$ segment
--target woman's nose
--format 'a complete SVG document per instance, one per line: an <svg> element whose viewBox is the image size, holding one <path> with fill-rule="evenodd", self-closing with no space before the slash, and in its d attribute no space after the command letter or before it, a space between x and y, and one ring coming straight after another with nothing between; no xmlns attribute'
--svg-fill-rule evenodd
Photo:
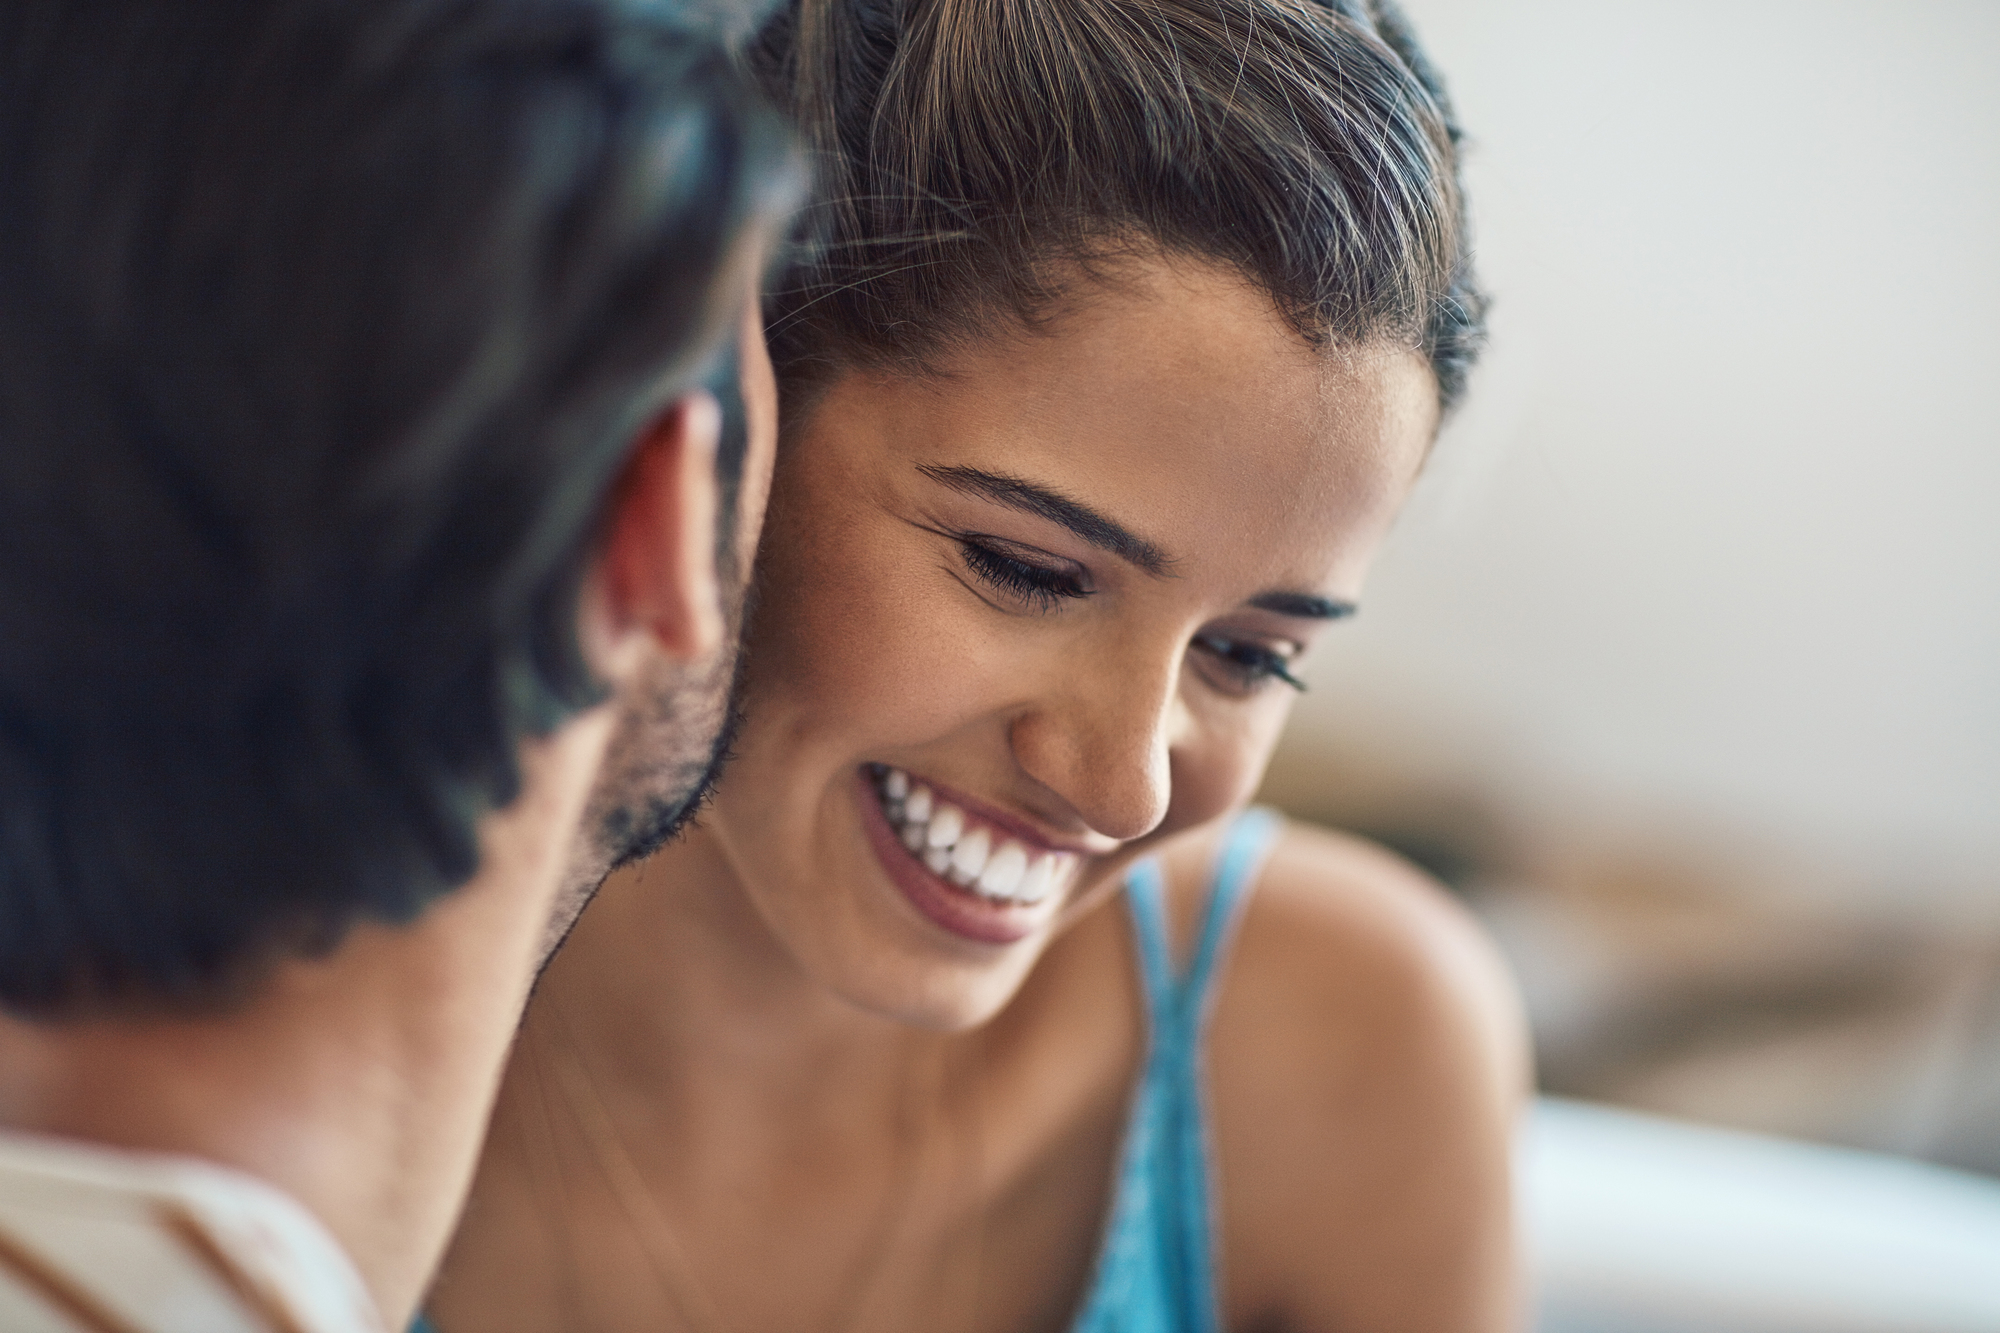
<svg viewBox="0 0 2000 1333"><path fill-rule="evenodd" d="M1057 692L1014 719L1009 734L1016 761L1032 777L1063 799L1093 831L1123 841L1152 832L1165 817L1171 797L1170 743L1180 718L1176 664L1169 663L1146 672L1078 670L1062 682Z"/></svg>

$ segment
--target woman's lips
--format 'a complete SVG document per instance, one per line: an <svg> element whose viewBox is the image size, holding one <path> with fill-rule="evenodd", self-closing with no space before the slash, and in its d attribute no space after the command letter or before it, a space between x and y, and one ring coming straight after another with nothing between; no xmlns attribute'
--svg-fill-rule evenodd
<svg viewBox="0 0 2000 1333"><path fill-rule="evenodd" d="M1072 853L1033 848L959 806L936 797L927 785L897 770L871 766L856 773L856 794L869 840L889 878L926 920L961 938L988 944L1012 944L1030 935L1052 915L1060 899L1057 890L1072 879L1079 859Z"/></svg>

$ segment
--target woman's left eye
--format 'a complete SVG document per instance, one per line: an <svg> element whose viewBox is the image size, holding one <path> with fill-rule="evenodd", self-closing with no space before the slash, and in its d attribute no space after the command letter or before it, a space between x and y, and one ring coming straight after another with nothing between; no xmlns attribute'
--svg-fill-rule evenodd
<svg viewBox="0 0 2000 1333"><path fill-rule="evenodd" d="M1290 672L1291 658L1261 644L1217 634L1197 636L1193 644L1210 656L1229 676L1232 687L1246 694L1256 691L1272 681L1280 681L1303 693L1307 686Z"/></svg>
<svg viewBox="0 0 2000 1333"><path fill-rule="evenodd" d="M1052 568L1031 560L1021 558L991 538L982 540L965 536L957 538L963 558L975 574L990 587L1002 592L1033 610L1044 613L1055 610L1065 601L1088 597L1091 591L1075 573L1066 569Z"/></svg>

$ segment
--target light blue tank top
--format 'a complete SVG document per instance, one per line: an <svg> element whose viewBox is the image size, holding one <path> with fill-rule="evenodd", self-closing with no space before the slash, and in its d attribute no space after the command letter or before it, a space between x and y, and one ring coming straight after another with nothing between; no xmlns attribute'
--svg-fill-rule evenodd
<svg viewBox="0 0 2000 1333"><path fill-rule="evenodd" d="M1149 1022L1149 1050L1122 1150L1117 1190L1095 1276L1071 1333L1220 1333L1211 1198L1212 1179L1202 1038L1213 999L1213 987L1237 920L1265 855L1283 826L1273 811L1252 809L1239 816L1227 830L1189 971L1181 976L1174 965L1166 924L1164 883L1157 863L1148 860L1132 868L1126 886L1140 956Z"/></svg>
<svg viewBox="0 0 2000 1333"><path fill-rule="evenodd" d="M1164 881L1156 861L1139 862L1128 874L1125 893L1132 913L1148 1017L1148 1054L1121 1150L1117 1186L1092 1282L1071 1333L1220 1333L1211 1198L1211 1153L1208 1134L1202 1037L1212 1002L1212 988L1237 920L1266 853L1282 829L1282 818L1265 809L1250 809L1237 818L1226 832L1190 968L1184 976L1175 967L1167 927ZM435 1333L431 1325L420 1316L409 1333Z"/></svg>

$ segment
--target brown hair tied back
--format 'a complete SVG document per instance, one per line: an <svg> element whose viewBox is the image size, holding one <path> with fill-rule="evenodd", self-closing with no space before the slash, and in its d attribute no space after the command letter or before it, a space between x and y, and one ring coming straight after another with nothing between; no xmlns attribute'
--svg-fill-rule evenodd
<svg viewBox="0 0 2000 1333"><path fill-rule="evenodd" d="M1062 280L1121 254L1164 251L1232 265L1266 291L1301 335L1316 345L1398 341L1430 359L1446 409L1455 403L1482 338L1485 299L1474 281L1458 177L1458 132L1442 87L1390 0L794 0L752 53L769 90L792 110L816 159L822 204L805 253L773 300L770 325L781 376L801 388L855 363L919 368L1008 318L1032 326L1062 294Z"/></svg>

